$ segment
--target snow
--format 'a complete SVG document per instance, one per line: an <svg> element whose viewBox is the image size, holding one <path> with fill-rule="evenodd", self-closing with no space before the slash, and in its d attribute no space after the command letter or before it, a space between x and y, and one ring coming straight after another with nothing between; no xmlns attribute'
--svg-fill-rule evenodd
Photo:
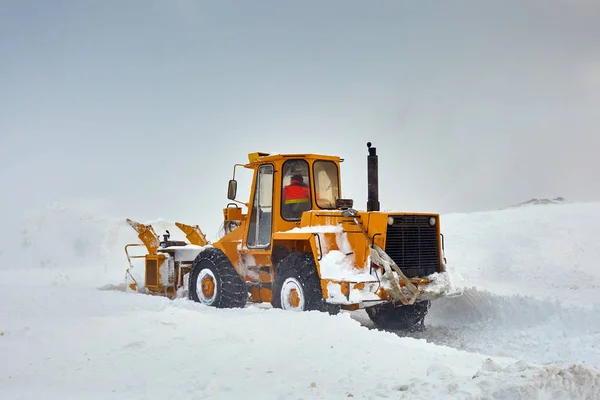
<svg viewBox="0 0 600 400"><path fill-rule="evenodd" d="M600 255L600 203L572 204L536 205L493 212L448 215L441 219L446 239L446 253L449 265L461 273L465 293L460 297L443 299L436 302L428 317L429 329L425 332L412 335L436 343L470 351L502 356L520 355L528 360L542 364L568 362L600 366L600 298L600 271L597 260Z"/></svg>
<svg viewBox="0 0 600 400"><path fill-rule="evenodd" d="M320 274L323 279L338 280L349 280L355 282L362 282L373 281L378 278L369 274L367 270L355 268L355 264L351 246L343 229L339 224L331 225L321 225L305 227L298 227L279 233L313 233L319 236L320 249L323 255L319 262ZM335 234L335 238L337 249L331 249L327 248L327 240L323 234Z"/></svg>
<svg viewBox="0 0 600 400"><path fill-rule="evenodd" d="M464 279L460 273L456 269L453 265L446 266L446 271L443 273L435 273L427 277L431 282L423 287L424 291L424 296L432 299L436 299L443 295L447 298L458 296L462 296L464 293Z"/></svg>
<svg viewBox="0 0 600 400"><path fill-rule="evenodd" d="M332 224L330 225L319 225L303 227L296 227L286 231L282 231L277 233L339 233L343 232L341 225L336 225Z"/></svg>
<svg viewBox="0 0 600 400"><path fill-rule="evenodd" d="M3 230L0 277L0 398L175 399L372 399L385 398L404 399L450 398L469 399L600 399L600 270L597 262L600 251L600 203L537 205L471 214L441 215L441 223L445 238L448 267L462 296L433 301L424 332L385 332L374 329L363 311L333 315L315 312L295 313L253 305L234 310L212 309L184 299L170 300L121 290L127 262L122 246L137 239L135 232L120 219L105 214L93 204L47 209L27 220L26 231ZM168 228L175 237L177 229Z"/></svg>
<svg viewBox="0 0 600 400"><path fill-rule="evenodd" d="M190 244L183 246L174 246L160 247L158 251L175 250L175 261L193 261L199 253L208 248L212 248L214 246L210 245L201 246Z"/></svg>
<svg viewBox="0 0 600 400"><path fill-rule="evenodd" d="M348 281L352 283L349 289L349 294L347 298L343 293L340 284L332 282L327 283L327 302L333 304L360 304L366 301L381 300L375 294L380 284L376 275L370 275L368 267L369 262L362 268L357 268L355 265L354 253L346 234L340 225L321 225L323 226L295 228L290 231L303 231L316 233L319 237L320 249L322 256L319 262L319 272L322 279L327 279L335 281ZM335 233L336 249L331 249L327 247L328 241L323 235ZM376 282L372 284L366 284L361 288L356 289L355 284L362 282Z"/></svg>
<svg viewBox="0 0 600 400"><path fill-rule="evenodd" d="M365 284L363 288L358 289L351 284L348 297L343 294L340 284L332 282L327 282L327 295L328 303L335 304L359 304L370 301L370 302L377 301L377 303L371 303L373 304L377 304L381 302L379 297L374 293L377 291L379 283L373 283Z"/></svg>
<svg viewBox="0 0 600 400"><path fill-rule="evenodd" d="M348 280L354 282L369 282L378 279L366 272L354 268L354 260L350 257L338 250L332 250L325 254L319 263L321 270L321 278L325 279L340 280Z"/></svg>
<svg viewBox="0 0 600 400"><path fill-rule="evenodd" d="M331 250L323 256L319 263L321 276L323 279L340 280L349 280L353 282L358 282L373 281L377 279L368 273L359 270L354 267L353 259L338 250Z"/></svg>

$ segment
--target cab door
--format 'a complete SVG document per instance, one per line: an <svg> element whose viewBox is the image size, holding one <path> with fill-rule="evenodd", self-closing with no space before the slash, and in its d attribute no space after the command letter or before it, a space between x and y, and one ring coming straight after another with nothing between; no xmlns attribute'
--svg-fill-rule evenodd
<svg viewBox="0 0 600 400"><path fill-rule="evenodd" d="M253 299L257 301L271 301L271 285L273 278L273 272L271 266L271 247L273 222L274 174L274 166L270 164L265 164L258 167L256 174L252 205L249 215L245 244L240 250L240 260L246 272L247 282Z"/></svg>
<svg viewBox="0 0 600 400"><path fill-rule="evenodd" d="M266 164L260 166L257 171L255 182L254 194L248 227L246 243L248 248L257 249L266 249L270 247L271 241L273 210L273 197L274 169L272 164Z"/></svg>

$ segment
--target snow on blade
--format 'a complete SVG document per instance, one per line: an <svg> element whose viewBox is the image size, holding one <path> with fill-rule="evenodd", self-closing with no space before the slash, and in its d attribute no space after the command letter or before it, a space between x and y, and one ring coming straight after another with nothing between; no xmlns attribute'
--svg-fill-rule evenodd
<svg viewBox="0 0 600 400"><path fill-rule="evenodd" d="M463 279L459 272L452 266L446 266L447 270L443 273L435 273L428 276L431 282L423 287L423 296L433 299L437 299L443 297L452 297L461 296L464 292Z"/></svg>

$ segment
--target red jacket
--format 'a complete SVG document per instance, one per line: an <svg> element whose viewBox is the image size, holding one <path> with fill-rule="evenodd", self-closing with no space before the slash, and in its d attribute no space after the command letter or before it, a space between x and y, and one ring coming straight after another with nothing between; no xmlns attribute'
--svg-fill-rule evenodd
<svg viewBox="0 0 600 400"><path fill-rule="evenodd" d="M295 182L293 182L284 188L283 198L285 204L291 204L295 203L308 202L310 198L310 191L307 185Z"/></svg>

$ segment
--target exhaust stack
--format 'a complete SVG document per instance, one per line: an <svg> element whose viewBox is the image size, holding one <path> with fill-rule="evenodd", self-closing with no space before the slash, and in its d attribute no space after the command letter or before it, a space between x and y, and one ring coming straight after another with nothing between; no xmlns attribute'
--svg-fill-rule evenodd
<svg viewBox="0 0 600 400"><path fill-rule="evenodd" d="M372 146L371 142L368 142L367 145L369 153L367 157L368 179L368 192L367 211L380 211L379 195L378 188L378 157L376 153L376 148Z"/></svg>

